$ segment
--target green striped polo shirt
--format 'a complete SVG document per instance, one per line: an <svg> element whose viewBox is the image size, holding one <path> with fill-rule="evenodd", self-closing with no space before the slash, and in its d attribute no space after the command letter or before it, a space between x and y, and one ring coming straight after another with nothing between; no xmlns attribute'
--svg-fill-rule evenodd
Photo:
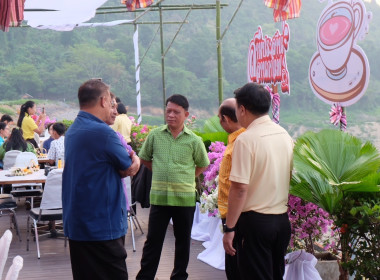
<svg viewBox="0 0 380 280"><path fill-rule="evenodd" d="M152 205L171 206L195 206L196 199L195 188L195 167L205 167L209 165L209 159L205 147L201 138L185 127L177 138L173 137L167 125L162 126L154 129L150 132L139 153L140 158L147 161L152 161L152 185L150 195L150 202Z"/></svg>

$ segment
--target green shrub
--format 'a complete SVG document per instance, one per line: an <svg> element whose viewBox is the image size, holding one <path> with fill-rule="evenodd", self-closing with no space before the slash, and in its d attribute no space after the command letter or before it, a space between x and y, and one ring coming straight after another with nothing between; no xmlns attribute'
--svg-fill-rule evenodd
<svg viewBox="0 0 380 280"><path fill-rule="evenodd" d="M66 128L66 132L70 126L71 126L74 121L73 120L69 120L65 119L61 121L65 126Z"/></svg>
<svg viewBox="0 0 380 280"><path fill-rule="evenodd" d="M4 107L0 107L0 113L4 114L13 115L15 113L14 110Z"/></svg>

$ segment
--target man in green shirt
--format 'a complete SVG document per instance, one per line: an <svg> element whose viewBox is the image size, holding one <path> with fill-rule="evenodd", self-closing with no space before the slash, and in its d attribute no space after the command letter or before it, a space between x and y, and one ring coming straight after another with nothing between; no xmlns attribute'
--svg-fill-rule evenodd
<svg viewBox="0 0 380 280"><path fill-rule="evenodd" d="M187 279L188 275L186 271L189 259L191 231L196 201L195 184L195 177L201 174L209 164L208 156L204 145L200 137L196 136L193 132L185 127L184 123L189 114L188 110L189 106L188 100L183 95L173 95L166 100L166 120L167 124L152 130L149 134L139 154L141 162L152 170L152 185L150 196L151 207L149 217L147 240L144 245L141 263L141 269L135 279L140 280L153 280L157 270L168 223L172 219L175 238L175 255L174 268L169 279Z"/></svg>

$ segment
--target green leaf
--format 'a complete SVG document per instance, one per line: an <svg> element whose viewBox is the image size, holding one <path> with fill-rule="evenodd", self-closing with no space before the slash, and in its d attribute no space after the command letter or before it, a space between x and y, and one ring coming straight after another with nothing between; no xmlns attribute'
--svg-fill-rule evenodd
<svg viewBox="0 0 380 280"><path fill-rule="evenodd" d="M294 152L294 170L291 185L290 193L300 197L321 207L331 214L338 213L344 198L344 193L358 193L379 192L380 175L378 172L380 165L380 156L376 148L369 142L363 144L358 138L343 132L335 130L323 130L317 133L307 132L298 138L295 145Z"/></svg>
<svg viewBox="0 0 380 280"><path fill-rule="evenodd" d="M206 120L204 125L203 129L205 133L206 133L225 132L221 125L220 126L219 118L218 116L214 116Z"/></svg>

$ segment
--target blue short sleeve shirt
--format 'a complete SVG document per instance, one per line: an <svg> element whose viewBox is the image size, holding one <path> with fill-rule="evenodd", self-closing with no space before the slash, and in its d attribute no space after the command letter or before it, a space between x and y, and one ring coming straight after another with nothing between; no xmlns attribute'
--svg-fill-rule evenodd
<svg viewBox="0 0 380 280"><path fill-rule="evenodd" d="M81 110L77 117L66 133L65 142L65 165L63 175L62 195L64 232L69 239L79 241L96 241L117 239L126 234L127 228L127 216L126 203L121 180L118 171L127 169L132 163L128 153L121 143L115 132L106 124L95 116Z"/></svg>

